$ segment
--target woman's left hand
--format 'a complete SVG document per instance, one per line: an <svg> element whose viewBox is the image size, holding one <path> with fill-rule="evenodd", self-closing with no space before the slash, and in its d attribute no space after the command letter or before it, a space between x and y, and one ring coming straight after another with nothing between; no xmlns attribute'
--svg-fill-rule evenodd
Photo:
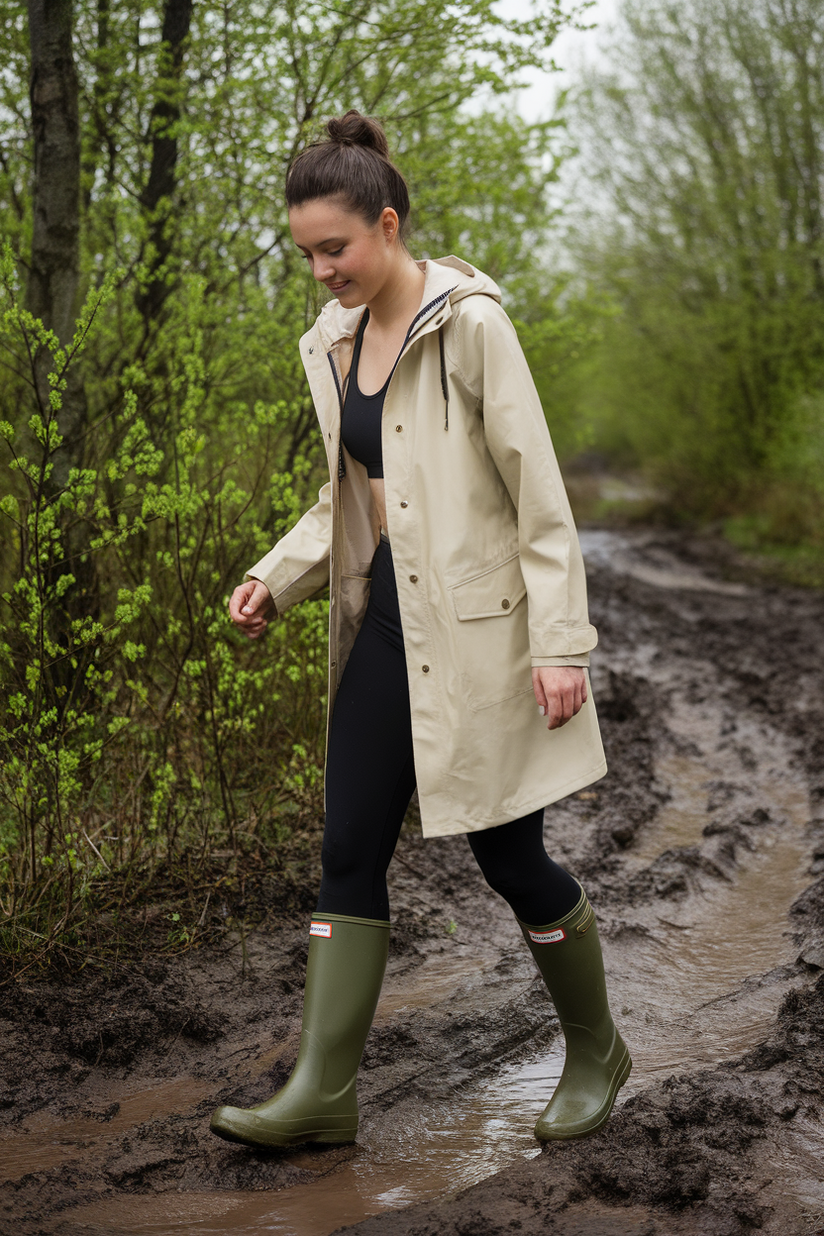
<svg viewBox="0 0 824 1236"><path fill-rule="evenodd" d="M547 726L550 730L561 727L579 712L587 698L587 682L584 670L580 667L550 666L532 668L533 689L541 714L547 718Z"/></svg>

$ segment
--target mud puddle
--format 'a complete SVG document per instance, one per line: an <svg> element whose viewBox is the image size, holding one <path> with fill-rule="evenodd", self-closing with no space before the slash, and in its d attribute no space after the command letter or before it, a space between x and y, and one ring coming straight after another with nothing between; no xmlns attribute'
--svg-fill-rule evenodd
<svg viewBox="0 0 824 1236"><path fill-rule="evenodd" d="M27 1173L44 1171L76 1158L79 1151L100 1154L128 1129L154 1119L162 1118L193 1106L210 1092L210 1086L187 1077L124 1093L123 1088L112 1087L97 1103L101 1114L87 1118L57 1121L42 1112L27 1119L22 1130L12 1135L0 1135L0 1183L18 1180Z"/></svg>
<svg viewBox="0 0 824 1236"><path fill-rule="evenodd" d="M636 1093L657 1076L703 1067L734 1058L762 1041L775 1018L776 992L786 990L787 977L782 970L794 963L798 950L789 927L788 911L808 883L809 846L803 830L809 815L795 814L799 796L792 790L782 804L790 809L779 825L764 830L738 860L734 871L720 866L720 875L701 880L689 896L676 904L646 909L635 916L646 932L642 940L618 941L606 947L615 992L623 998L626 1034L633 1042L634 1069L625 1094ZM683 811L683 799L673 810L685 826L679 831L671 813L662 811L662 851L695 846L695 817ZM635 862L639 864L655 855L655 838L651 829ZM703 768L693 766L692 786L698 790L703 778ZM685 761L681 761L680 787L683 792ZM802 985L810 979L801 973L794 979Z"/></svg>
<svg viewBox="0 0 824 1236"><path fill-rule="evenodd" d="M125 1219L121 1201L91 1204L72 1213L75 1224L93 1224L94 1230L133 1234L162 1231L176 1234L225 1233L228 1226L235 1236L267 1232L293 1236L325 1236L344 1225L354 1224L374 1214L467 1188L519 1158L530 1158L540 1153L530 1128L542 1109L557 1082L563 1063L562 1049L533 1061L504 1069L477 1091L430 1103L389 1135L386 1130L361 1133L350 1160L330 1171L325 1168L323 1152L303 1150L283 1157L317 1177L274 1194L241 1192L207 1193L130 1199Z"/></svg>
<svg viewBox="0 0 824 1236"><path fill-rule="evenodd" d="M22 1129L11 1136L0 1135L0 1182L17 1180L28 1173L47 1170L77 1157L78 1151L99 1155L131 1129L153 1120L176 1116L214 1093L214 1083L187 1078L159 1082L131 1093L113 1085L97 1096L97 1116L56 1121L43 1112L28 1118ZM388 974L375 1019L376 1026L411 1013L436 1006L453 997L458 988L466 995L484 982L484 975L499 959L499 950L486 946L478 956L458 947L449 954L436 954L399 979ZM296 1035L261 1052L250 1064L255 1074L262 1073L297 1044ZM482 1103L477 1115L468 1108L455 1116L456 1126L468 1131L485 1121L490 1103L494 1109L498 1097ZM432 1135L435 1141L449 1133L445 1128ZM550 1073L550 1088L558 1078ZM473 1153L468 1143L466 1155ZM472 1143L473 1133L465 1134ZM107 1122L101 1126L101 1114Z"/></svg>

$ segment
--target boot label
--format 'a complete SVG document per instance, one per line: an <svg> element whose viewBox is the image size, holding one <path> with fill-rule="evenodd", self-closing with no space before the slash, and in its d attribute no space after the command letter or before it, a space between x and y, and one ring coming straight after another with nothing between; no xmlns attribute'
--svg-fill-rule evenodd
<svg viewBox="0 0 824 1236"><path fill-rule="evenodd" d="M332 923L312 922L310 926L310 936L326 938L331 938L332 932Z"/></svg>
<svg viewBox="0 0 824 1236"><path fill-rule="evenodd" d="M548 944L562 941L566 939L566 935L563 929L559 929L551 931L534 931L528 928L528 933L531 940L540 944Z"/></svg>

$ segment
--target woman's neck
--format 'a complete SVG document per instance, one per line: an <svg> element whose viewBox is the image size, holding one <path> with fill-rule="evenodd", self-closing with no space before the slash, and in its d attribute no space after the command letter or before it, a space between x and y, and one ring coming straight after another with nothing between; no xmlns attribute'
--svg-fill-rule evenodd
<svg viewBox="0 0 824 1236"><path fill-rule="evenodd" d="M425 274L410 255L404 250L403 255L399 255L396 265L376 296L369 303L369 325L379 333L394 333L402 323L405 329L414 318L421 304L425 280Z"/></svg>

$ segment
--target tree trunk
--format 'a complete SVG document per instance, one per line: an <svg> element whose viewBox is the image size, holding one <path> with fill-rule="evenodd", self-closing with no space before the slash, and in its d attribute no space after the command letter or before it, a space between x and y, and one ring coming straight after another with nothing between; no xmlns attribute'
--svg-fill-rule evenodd
<svg viewBox="0 0 824 1236"><path fill-rule="evenodd" d="M77 79L72 46L72 0L28 0L31 52L31 82L30 93L34 140L34 223L27 307L56 333L62 345L68 342L73 332L78 284L79 250L80 135Z"/></svg>
<svg viewBox="0 0 824 1236"><path fill-rule="evenodd" d="M27 308L55 333L61 346L69 345L74 333L79 285L81 152L78 80L72 47L73 0L28 0L31 59L30 96L34 145L33 228L30 269L26 299ZM76 583L58 600L49 600L49 619L55 639L64 647L71 643L71 625L73 618L98 612L97 582L88 544L88 529L67 511L62 517L61 560L52 562L47 570L47 585L51 591L61 576L72 573ZM46 500L65 488L72 468L83 466L87 407L81 375L74 364L69 370L56 425L63 440L52 456L52 473L46 484ZM48 415L52 359L47 349L41 347L33 359L34 378L41 414ZM76 675L66 661L54 670L68 704Z"/></svg>
<svg viewBox="0 0 824 1236"><path fill-rule="evenodd" d="M76 317L79 271L81 149L77 76L72 47L72 0L28 0L31 53L31 106L34 143L33 230L30 270L27 289L27 308L55 333L62 347L71 341ZM82 438L86 417L86 402L78 373L72 371L57 424L64 442L55 454L52 485L57 489L64 487L70 468L81 464ZM50 357L44 348L35 357L35 382L41 410L48 409Z"/></svg>
<svg viewBox="0 0 824 1236"><path fill-rule="evenodd" d="M184 45L189 33L194 0L165 0L162 30L162 51L155 100L151 113L150 128L152 156L148 180L141 196L141 202L149 217L150 279L137 298L137 305L147 323L158 318L169 291L164 269L173 251L172 202L177 182L178 141L173 130L181 115L180 93L184 58Z"/></svg>

